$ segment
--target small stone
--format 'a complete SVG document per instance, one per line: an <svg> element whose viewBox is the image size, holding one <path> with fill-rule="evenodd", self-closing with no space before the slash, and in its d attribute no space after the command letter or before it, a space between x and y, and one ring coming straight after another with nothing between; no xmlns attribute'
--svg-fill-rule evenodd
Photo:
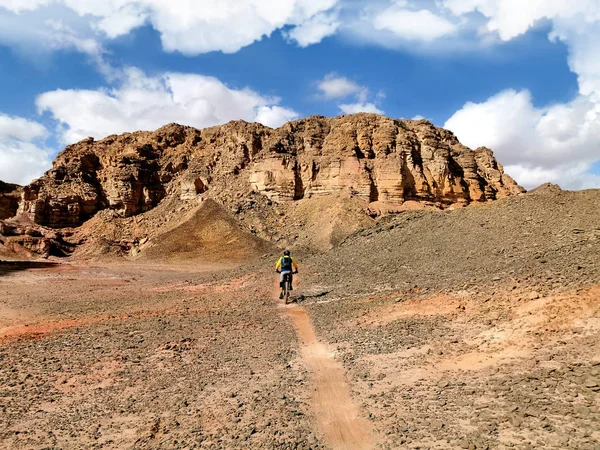
<svg viewBox="0 0 600 450"><path fill-rule="evenodd" d="M513 415L509 417L509 422L513 427L518 428L520 427L523 422L523 418L519 416L515 415Z"/></svg>

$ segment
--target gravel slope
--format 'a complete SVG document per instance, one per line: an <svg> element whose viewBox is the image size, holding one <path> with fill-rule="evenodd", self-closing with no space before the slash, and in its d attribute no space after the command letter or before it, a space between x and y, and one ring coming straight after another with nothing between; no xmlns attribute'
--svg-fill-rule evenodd
<svg viewBox="0 0 600 450"><path fill-rule="evenodd" d="M322 399L343 398L356 423L367 421L377 448L500 448L597 449L600 442L600 191L541 192L476 207L444 212L414 212L383 220L347 239L327 254L296 253L301 268L294 293L297 303L286 308L277 299L272 253L239 268L179 261L167 267L156 262L103 262L91 266L0 263L0 448L20 449L77 448L209 448L336 448L316 414L335 406ZM314 372L319 365L307 358L311 353L324 359L329 370L350 392L331 396L319 381L333 379ZM305 313L304 328L294 328L293 316Z"/></svg>

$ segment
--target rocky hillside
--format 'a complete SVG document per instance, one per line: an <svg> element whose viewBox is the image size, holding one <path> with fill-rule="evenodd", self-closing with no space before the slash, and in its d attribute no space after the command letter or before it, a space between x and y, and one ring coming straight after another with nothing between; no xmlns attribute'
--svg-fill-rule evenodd
<svg viewBox="0 0 600 450"><path fill-rule="evenodd" d="M102 211L111 211L110 219L126 218L149 212L169 197L172 208L161 212L162 217L171 217L183 205L211 198L245 224L246 229L269 241L295 242L305 229L329 230L324 237L310 232L303 243L309 247L329 248L365 223L368 218L423 207L448 208L512 196L524 191L503 170L489 149L481 148L473 151L461 144L451 132L438 128L426 121L396 120L372 114L357 114L330 119L316 116L289 123L277 129L239 121L203 130L172 124L153 132L140 132L111 136L99 141L90 138L65 149L56 159L51 170L25 188L18 209L19 216L40 226L56 229L78 227ZM136 241L146 236L123 235L121 239ZM282 231L290 222L298 225Z"/></svg>
<svg viewBox="0 0 600 450"><path fill-rule="evenodd" d="M216 196L238 192L257 191L278 202L328 195L345 190L386 211L398 207L407 200L418 200L445 205L484 201L519 193L523 190L505 174L490 150L483 148L473 151L460 144L454 135L425 121L396 120L375 115L359 114L332 119L313 117L293 122L275 130L263 126L239 121L203 130L171 124L153 132L140 132L109 137L100 141L89 139L68 147L55 160L52 170L26 188L20 211L32 215L37 223L53 227L78 226L101 209L114 209L125 217L152 209L168 195L177 194L185 198L214 190Z"/></svg>

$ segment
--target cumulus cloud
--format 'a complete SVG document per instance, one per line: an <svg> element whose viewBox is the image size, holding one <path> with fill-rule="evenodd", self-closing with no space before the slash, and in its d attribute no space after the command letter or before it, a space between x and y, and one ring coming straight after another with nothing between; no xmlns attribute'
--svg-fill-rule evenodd
<svg viewBox="0 0 600 450"><path fill-rule="evenodd" d="M501 39L507 41L525 33L543 19L558 20L576 18L584 23L592 23L600 20L600 10L597 0L579 0L575 2L567 2L559 0L535 0L523 2L518 2L514 0L441 0L441 5L451 11L455 16L459 16L474 12L478 12L487 18L486 30L498 33Z"/></svg>
<svg viewBox="0 0 600 450"><path fill-rule="evenodd" d="M6 25L7 30L0 29L0 42L21 47L35 48L34 43L45 49L61 48L54 43L49 45L54 39L49 21L66 23L76 34L78 41L85 41L88 48L93 40L96 46L102 46L106 41L128 34L145 24L153 27L159 34L165 51L194 55L215 51L231 53L280 31L288 41L304 47L321 42L325 38L342 32L361 40L368 40L389 46L418 43L439 43L443 38L455 35L459 27L449 8L437 9L435 1L381 0L376 2L340 0L230 0L171 0L167 2L159 0L0 0L0 25ZM71 47L83 52L79 45Z"/></svg>
<svg viewBox="0 0 600 450"><path fill-rule="evenodd" d="M36 98L40 113L48 112L60 124L58 129L62 143L71 143L90 136L99 138L112 134L135 130L153 130L170 122L175 122L200 128L224 123L230 120L241 119L249 121L259 121L268 126L276 127L299 116L295 111L278 105L280 99L263 96L250 89L232 89L215 78L196 74L168 73L152 78L134 67L124 70L121 86L111 89L83 90L58 90L45 93Z"/></svg>
<svg viewBox="0 0 600 450"><path fill-rule="evenodd" d="M19 117L13 117L0 113L0 140L5 141L11 139L28 142L38 139L48 137L48 130L41 124Z"/></svg>
<svg viewBox="0 0 600 450"><path fill-rule="evenodd" d="M360 40L368 40L383 45L410 48L415 44L430 44L427 49L457 41L463 46L482 37L473 34L481 22L472 18L474 12L487 19L484 29L499 36L502 40L509 40L524 33L541 20L564 21L576 21L583 26L596 23L599 19L597 0L579 0L575 3L555 0L519 2L512 0L390 0L371 1L323 0L317 2L310 0L216 0L172 0L168 2L157 0L0 0L0 37L0 41L10 44L36 43L50 49L57 44L46 45L54 39L49 21L64 23L76 32L77 40L86 42L85 47L125 35L144 25L150 25L160 34L164 50L193 55L214 51L232 53L280 30L287 39L303 47L314 44L341 31ZM74 47L83 52L80 43ZM423 49L423 45L416 45L415 49Z"/></svg>
<svg viewBox="0 0 600 450"><path fill-rule="evenodd" d="M507 90L480 104L468 103L446 122L446 126L451 129L469 146L485 145L493 148L515 178L526 186L531 187L543 181L553 181L569 188L600 187L600 177L588 172L594 162L600 160L600 152L597 146L600 141L600 63L597 57L597 49L600 44L600 3L594 0L583 0L576 2L546 1L518 2L511 0L442 0L441 4L453 14L458 16L477 12L486 19L485 29L487 33L497 34L505 42L525 33L544 19L552 24L551 40L560 40L569 47L569 68L578 75L579 93L570 103L551 105L541 108L534 108L530 93L526 91Z"/></svg>
<svg viewBox="0 0 600 450"><path fill-rule="evenodd" d="M338 25L333 10L339 0L324 0L317 2L310 0L248 0L244 1L234 0L172 0L168 2L153 0L0 0L0 15L4 17L6 22L20 23L24 26L37 18L55 20L69 11L77 17L81 29L79 35L83 39L94 39L99 42L128 34L142 25L149 24L160 33L163 47L167 52L177 51L189 55L218 51L232 53L285 27L291 28L286 33L289 39L304 47L317 42L335 32ZM42 34L47 34L48 27L33 29L33 36L27 36L25 32L14 29L13 37L18 36L20 40L31 40L36 37L38 42L43 43ZM33 28L25 26L28 31Z"/></svg>
<svg viewBox="0 0 600 450"><path fill-rule="evenodd" d="M4 8L10 11L17 13L21 13L25 11L30 11L49 4L53 1L51 0L0 0L0 8Z"/></svg>
<svg viewBox="0 0 600 450"><path fill-rule="evenodd" d="M336 11L331 13L323 13L316 15L304 22L296 26L291 30L283 34L289 40L295 42L301 47L307 47L320 42L325 38L334 35L337 31L341 24Z"/></svg>
<svg viewBox="0 0 600 450"><path fill-rule="evenodd" d="M551 25L550 40L563 42L569 49L569 66L578 77L580 94L569 103L536 107L528 91L504 91L479 104L468 103L446 123L470 146L486 145L493 148L521 182L529 186L544 178L562 181L567 186L588 186L598 182L598 178L586 171L600 157L591 144L597 137L600 96L600 59L596 57L600 44L600 2L593 0L564 1L558 0L517 1L513 0L325 0L317 2L310 0L172 0L168 2L157 0L0 0L0 44L39 50L72 49L89 55L107 76L118 77L103 60L105 41L125 35L144 25L152 26L160 35L164 50L193 55L214 51L232 53L280 30L288 41L303 47L317 43L329 35L342 34L358 41L413 51L447 52L448 48L456 49L498 45L522 35L540 24ZM128 71L117 88L81 91L67 90L44 94L38 100L40 111L47 111L60 122L62 139L66 142L90 135L96 136L139 128L155 128L166 121L177 121L197 126L211 125L234 118L263 121L269 125L277 125L297 116L295 112L280 105L278 99L268 98L247 89L232 89L209 77L169 73L154 78ZM339 109L345 113L364 111L382 113L378 98L369 98L369 89L349 79L331 74L317 85L322 98L340 101Z"/></svg>
<svg viewBox="0 0 600 450"><path fill-rule="evenodd" d="M17 14L2 9L2 0L0 0L0 42L10 46L28 48L35 52L45 49L50 51L68 48L72 48L83 53L95 53L99 51L100 45L87 30L87 27L82 24L81 20L74 12L64 8L57 8L51 15L41 11L34 11L29 13Z"/></svg>
<svg viewBox="0 0 600 450"><path fill-rule="evenodd" d="M590 166L586 164L579 164L568 164L550 169L538 167L526 167L522 165L515 165L505 166L505 171L518 180L527 180L530 188L536 187L548 182L558 184L564 188L575 190L596 188L600 188L600 176L589 172Z"/></svg>
<svg viewBox="0 0 600 450"><path fill-rule="evenodd" d="M44 171L50 168L51 164L49 151L43 147L43 142L48 135L47 129L41 124L23 118L10 116L0 113L0 180L7 182L21 184L27 184L33 179L40 176Z"/></svg>
<svg viewBox="0 0 600 450"><path fill-rule="evenodd" d="M455 15L447 8L442 6L438 0L390 0L372 1L362 0L357 2L344 2L341 15L344 19L338 30L338 34L345 39L359 44L368 43L392 49L400 49L413 53L437 55L453 52L478 49L487 45L472 37L479 24Z"/></svg>
<svg viewBox="0 0 600 450"><path fill-rule="evenodd" d="M366 88L353 81L352 81L345 77L336 75L335 73L331 73L323 77L325 78L317 83L317 88L323 96L327 99L345 98L351 95L356 94L364 95Z"/></svg>
<svg viewBox="0 0 600 450"><path fill-rule="evenodd" d="M457 26L444 17L437 15L426 9L414 10L408 9L409 4L405 1L397 1L392 5L376 13L371 19L373 27L377 30L383 30L391 32L397 37L411 41L415 40L429 42L445 36L454 34L457 30Z"/></svg>
<svg viewBox="0 0 600 450"><path fill-rule="evenodd" d="M507 171L526 187L531 188L545 181L556 182L568 188L590 187L599 180L586 173L599 156L598 145L600 141L600 105L582 96L567 104L559 104L538 109L533 105L531 94L527 91L506 90L481 103L467 103L446 122L445 127L453 131L464 144L473 148L484 146L492 148L501 162L506 165Z"/></svg>
<svg viewBox="0 0 600 450"><path fill-rule="evenodd" d="M516 2L512 0L441 0L440 4L453 14L459 16L476 12L484 16L487 21L483 27L489 33L497 34L503 41L509 41L523 34L543 21L549 21L553 27L549 38L554 41L560 40L569 47L569 63L571 70L579 76L580 92L583 96L600 92L600 63L597 57L597 49L600 44L600 3L595 0L579 0L575 2L553 1L542 1Z"/></svg>
<svg viewBox="0 0 600 450"><path fill-rule="evenodd" d="M381 114L385 112L378 108L375 103L384 98L386 94L379 92L376 96L376 102L371 102L367 101L370 94L368 87L359 84L343 76L340 76L334 73L330 73L316 84L320 97L327 100L331 100L335 99L339 100L354 96L355 102L339 104L338 106L343 114L350 114L362 112Z"/></svg>
<svg viewBox="0 0 600 450"><path fill-rule="evenodd" d="M362 112L369 113L373 113L382 115L386 113L377 107L374 103L366 103L356 102L358 103L344 104L339 105L340 110L345 114L353 114Z"/></svg>
<svg viewBox="0 0 600 450"><path fill-rule="evenodd" d="M298 113L290 109L279 106L259 106L254 121L255 121L274 128L278 127L290 121L298 119L299 117Z"/></svg>

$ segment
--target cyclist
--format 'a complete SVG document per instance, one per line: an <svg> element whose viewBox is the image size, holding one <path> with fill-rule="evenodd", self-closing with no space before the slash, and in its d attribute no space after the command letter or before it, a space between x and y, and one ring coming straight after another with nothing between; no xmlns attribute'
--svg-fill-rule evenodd
<svg viewBox="0 0 600 450"><path fill-rule="evenodd" d="M290 250L285 250L282 257L279 258L276 265L276 270L280 275L280 282L281 292L279 298L283 300L284 283L285 275L289 273L289 290L293 290L292 283L292 273L298 273L298 266L295 260L290 256Z"/></svg>

